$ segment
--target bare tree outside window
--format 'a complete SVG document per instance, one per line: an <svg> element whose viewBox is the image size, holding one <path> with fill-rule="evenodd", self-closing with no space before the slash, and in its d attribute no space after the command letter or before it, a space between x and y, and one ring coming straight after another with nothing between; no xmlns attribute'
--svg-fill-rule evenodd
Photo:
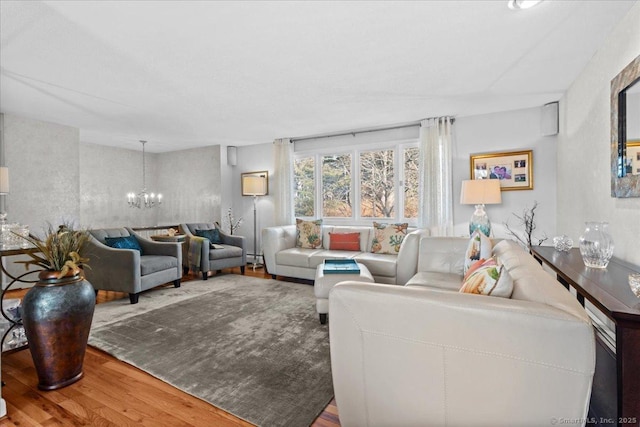
<svg viewBox="0 0 640 427"><path fill-rule="evenodd" d="M419 201L418 190L419 159L419 149L416 147L412 147L404 149L404 180L403 184L404 190L404 218L417 218L418 214L418 199Z"/></svg>
<svg viewBox="0 0 640 427"><path fill-rule="evenodd" d="M315 161L314 157L298 158L294 163L294 206L295 216L300 217L315 217Z"/></svg>
<svg viewBox="0 0 640 427"><path fill-rule="evenodd" d="M360 153L360 211L362 217L377 218L389 218L394 217L395 201L394 149L364 152Z"/></svg>
<svg viewBox="0 0 640 427"><path fill-rule="evenodd" d="M344 154L333 156L322 156L322 184L323 206L323 217L352 217L351 184L351 154Z"/></svg>

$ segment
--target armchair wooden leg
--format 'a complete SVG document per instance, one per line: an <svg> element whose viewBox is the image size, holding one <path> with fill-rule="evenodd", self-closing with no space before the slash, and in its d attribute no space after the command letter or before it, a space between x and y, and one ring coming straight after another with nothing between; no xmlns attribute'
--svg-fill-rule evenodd
<svg viewBox="0 0 640 427"><path fill-rule="evenodd" d="M274 274L271 275L272 279L274 279L274 280L278 277Z"/></svg>
<svg viewBox="0 0 640 427"><path fill-rule="evenodd" d="M241 274L244 275L245 275L245 267L244 265L240 267L241 271Z"/></svg>
<svg viewBox="0 0 640 427"><path fill-rule="evenodd" d="M129 293L130 303L133 304L137 304L138 302L140 293Z"/></svg>
<svg viewBox="0 0 640 427"><path fill-rule="evenodd" d="M175 288L179 288L181 285L181 280L179 279L177 279L173 281L173 284Z"/></svg>
<svg viewBox="0 0 640 427"><path fill-rule="evenodd" d="M183 275L186 275L184 276L188 275L189 271L189 267L183 266Z"/></svg>
<svg viewBox="0 0 640 427"><path fill-rule="evenodd" d="M203 273L202 271L202 280L207 280L208 278L208 272L204 271Z"/></svg>
<svg viewBox="0 0 640 427"><path fill-rule="evenodd" d="M319 316L320 323L324 325L327 321L327 314L325 313L320 313Z"/></svg>

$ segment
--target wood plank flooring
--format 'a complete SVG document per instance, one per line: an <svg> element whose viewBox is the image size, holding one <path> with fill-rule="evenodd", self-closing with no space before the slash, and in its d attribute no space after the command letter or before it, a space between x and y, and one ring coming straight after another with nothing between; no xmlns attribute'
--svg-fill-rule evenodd
<svg viewBox="0 0 640 427"><path fill-rule="evenodd" d="M7 404L7 417L0 419L1 427L63 426L120 427L136 426L155 427L171 427L250 426L251 424L167 384L162 381L95 348L88 347L84 363L84 378L72 385L59 390L45 392L37 389L37 379L29 351L24 350L9 354L3 354L1 359L2 395ZM311 426L318 427L333 427L340 426L335 400L332 400ZM128 294L100 291L96 302L102 303L120 298L128 298ZM253 271L248 266L245 274L257 277L271 278L262 270ZM26 291L18 290L7 294L8 298L22 297ZM224 273L239 274L239 268L224 270ZM183 278L183 281L199 278L192 276Z"/></svg>

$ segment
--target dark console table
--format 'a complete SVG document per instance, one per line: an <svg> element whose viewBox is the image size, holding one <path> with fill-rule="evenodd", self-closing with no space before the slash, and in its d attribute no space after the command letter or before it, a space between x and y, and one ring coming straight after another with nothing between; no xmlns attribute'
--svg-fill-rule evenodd
<svg viewBox="0 0 640 427"><path fill-rule="evenodd" d="M551 247L540 246L532 248L533 256L541 262L548 265L557 275L559 281L568 288L570 287L576 290L578 300L584 305L585 299L615 323L615 353L600 343L596 353L597 358L592 397L592 407L600 405L599 420L604 414L604 420L601 424L611 424L635 426L640 425L640 299L634 295L628 284L628 274L638 272L636 267L613 258L606 269L587 268L583 262L579 250L575 248L567 252L560 252ZM612 384L611 391L614 396L606 396L607 383ZM594 402L594 398L609 400L609 403ZM607 405L612 406L615 413L607 413ZM612 371L607 375L608 365Z"/></svg>

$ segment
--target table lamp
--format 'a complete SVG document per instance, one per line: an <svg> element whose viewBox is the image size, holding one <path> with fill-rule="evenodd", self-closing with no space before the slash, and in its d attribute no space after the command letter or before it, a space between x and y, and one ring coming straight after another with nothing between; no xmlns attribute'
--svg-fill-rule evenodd
<svg viewBox="0 0 640 427"><path fill-rule="evenodd" d="M491 224L487 215L484 209L485 204L501 204L501 196L500 181L496 179L483 179L479 180L466 180L462 181L462 186L460 204L470 204L475 205L475 210L471 218L469 225L470 236L477 228L488 237L491 231Z"/></svg>

